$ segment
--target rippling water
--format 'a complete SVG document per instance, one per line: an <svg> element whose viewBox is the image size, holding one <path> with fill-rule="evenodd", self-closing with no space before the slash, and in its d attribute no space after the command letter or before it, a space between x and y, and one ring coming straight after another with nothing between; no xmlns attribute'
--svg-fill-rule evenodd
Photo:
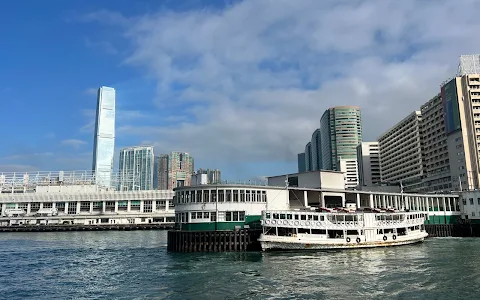
<svg viewBox="0 0 480 300"><path fill-rule="evenodd" d="M428 240L422 244L391 248L320 252L236 253L209 253L201 254L167 253L166 248L166 232L159 231L111 232L19 233L0 233L0 299L222 299L436 299L476 299L480 290L480 239L437 238Z"/></svg>

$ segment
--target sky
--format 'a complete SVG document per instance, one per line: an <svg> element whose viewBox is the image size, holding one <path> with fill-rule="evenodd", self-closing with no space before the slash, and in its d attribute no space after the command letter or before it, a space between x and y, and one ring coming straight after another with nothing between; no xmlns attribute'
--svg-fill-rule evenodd
<svg viewBox="0 0 480 300"><path fill-rule="evenodd" d="M137 145L154 145L156 154L178 151L188 152L195 157L195 168L220 168L223 179L240 180L297 172L297 154L303 151L325 110L336 105L359 105L362 112L364 141L374 141L378 136L438 93L440 84L456 74L459 55L480 53L478 0L449 1L330 0L250 0L242 1L110 0L94 1L72 0L5 0L0 2L0 104L0 125L3 129L0 145L0 172L17 171L89 170L92 164L93 130L97 88L104 85L116 88L117 97L116 146L116 168L119 148Z"/></svg>

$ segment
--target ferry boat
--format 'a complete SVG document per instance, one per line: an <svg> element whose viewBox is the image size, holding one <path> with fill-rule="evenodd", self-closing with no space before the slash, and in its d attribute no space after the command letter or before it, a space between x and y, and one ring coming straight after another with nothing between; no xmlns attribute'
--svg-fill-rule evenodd
<svg viewBox="0 0 480 300"><path fill-rule="evenodd" d="M403 245L423 242L428 235L423 226L427 216L421 212L406 212L379 210L361 211L350 211L346 209L332 209L322 208L318 211L299 211L295 210L283 211L263 211L261 220L263 231L259 239L263 251L276 250L315 249L338 249L379 247Z"/></svg>

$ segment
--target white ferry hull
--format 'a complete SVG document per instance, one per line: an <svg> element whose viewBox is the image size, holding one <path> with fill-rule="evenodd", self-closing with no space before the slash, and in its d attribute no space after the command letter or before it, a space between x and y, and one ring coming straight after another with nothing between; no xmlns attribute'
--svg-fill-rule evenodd
<svg viewBox="0 0 480 300"><path fill-rule="evenodd" d="M399 238L395 240L362 242L358 243L354 240L348 243L344 241L327 241L323 242L303 240L289 237L284 238L265 236L262 234L259 240L263 251L282 250L323 250L346 249L368 248L397 246L413 244L423 242L428 235L425 231L412 237L406 238Z"/></svg>

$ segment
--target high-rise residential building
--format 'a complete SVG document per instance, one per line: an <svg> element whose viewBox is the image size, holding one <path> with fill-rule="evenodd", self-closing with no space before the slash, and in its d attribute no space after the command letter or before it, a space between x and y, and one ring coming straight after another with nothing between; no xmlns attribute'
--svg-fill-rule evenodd
<svg viewBox="0 0 480 300"><path fill-rule="evenodd" d="M345 187L347 189L353 189L357 187L358 185L358 170L357 159L347 159L339 158L337 162L337 164L336 169L339 171L344 173L344 177Z"/></svg>
<svg viewBox="0 0 480 300"><path fill-rule="evenodd" d="M381 135L378 139L380 155L381 182L392 182L401 183L404 187L405 191L421 191L425 172L422 144L422 116L420 111L414 111L405 118Z"/></svg>
<svg viewBox="0 0 480 300"><path fill-rule="evenodd" d="M311 156L312 158L311 171L321 170L322 168L322 164L321 143L321 138L320 129L316 129L312 135L311 142Z"/></svg>
<svg viewBox="0 0 480 300"><path fill-rule="evenodd" d="M337 170L337 163L339 159L352 160L352 159L356 160L356 149L358 144L362 142L362 125L360 108L356 106L337 106L329 109L325 111L320 120L321 145L322 165L322 169L329 170Z"/></svg>
<svg viewBox="0 0 480 300"><path fill-rule="evenodd" d="M377 185L381 183L380 172L380 160L379 147L378 142L363 142L357 146L358 179L360 186L372 186Z"/></svg>
<svg viewBox="0 0 480 300"><path fill-rule="evenodd" d="M115 136L115 89L113 88L103 86L99 88L97 96L97 103L95 123L92 170L95 175L96 184L101 186L112 187L112 176L114 160Z"/></svg>
<svg viewBox="0 0 480 300"><path fill-rule="evenodd" d="M461 59L458 76L454 78L442 86L441 91L442 102L444 106L445 124L449 157L450 171L453 190L468 189L480 189L480 180L479 176L480 168L480 74L469 74L466 72L480 72L480 66L475 67L475 59L479 60L477 56L468 56ZM467 64L470 60L471 65Z"/></svg>
<svg viewBox="0 0 480 300"><path fill-rule="evenodd" d="M119 168L120 184L119 188L121 191L144 190L152 190L154 185L153 183L154 171L154 154L152 146L138 146L134 147L124 148L120 150Z"/></svg>
<svg viewBox="0 0 480 300"><path fill-rule="evenodd" d="M299 173L306 172L305 155L305 153L300 153L297 155L298 171Z"/></svg>
<svg viewBox="0 0 480 300"><path fill-rule="evenodd" d="M441 94L438 94L423 105L421 107L422 124L421 135L423 146L424 172L423 191L427 192L450 191L452 188L452 182L450 170L450 166L446 132L445 127L444 109Z"/></svg>
<svg viewBox="0 0 480 300"><path fill-rule="evenodd" d="M167 154L162 154L158 156L155 156L154 163L154 189L161 190L168 190L169 176L169 155Z"/></svg>
<svg viewBox="0 0 480 300"><path fill-rule="evenodd" d="M221 171L217 169L200 169L202 168L198 169L196 174L206 174L207 176L207 184L217 184L221 183Z"/></svg>
<svg viewBox="0 0 480 300"><path fill-rule="evenodd" d="M164 174L167 174L167 182L166 189L171 190L176 187L185 186L189 186L191 183L191 179L194 172L194 158L190 154L183 152L172 152L168 155L163 155L159 157L156 170L158 178L158 189L165 189L163 178ZM168 159L168 163L169 164L165 165L165 157L169 158Z"/></svg>
<svg viewBox="0 0 480 300"><path fill-rule="evenodd" d="M312 149L311 142L308 142L305 147L305 170L307 171L311 171L313 170L312 153Z"/></svg>

